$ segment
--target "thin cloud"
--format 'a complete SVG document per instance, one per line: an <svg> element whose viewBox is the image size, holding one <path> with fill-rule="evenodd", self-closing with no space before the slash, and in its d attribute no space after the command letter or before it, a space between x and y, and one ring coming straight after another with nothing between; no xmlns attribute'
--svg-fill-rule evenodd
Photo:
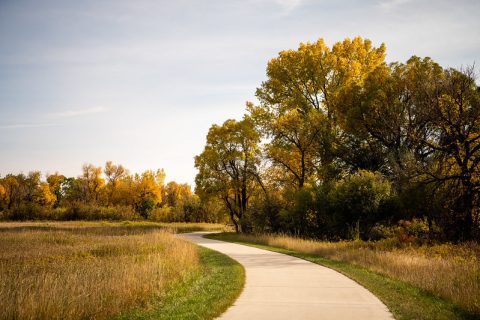
<svg viewBox="0 0 480 320"><path fill-rule="evenodd" d="M288 13L295 9L297 7L302 3L302 0L274 0L278 5L282 7L284 11Z"/></svg>
<svg viewBox="0 0 480 320"><path fill-rule="evenodd" d="M62 112L48 114L47 117L56 119L69 118L87 115L102 113L106 111L106 109L102 107L92 107L94 108L89 108L73 110L69 110Z"/></svg>
<svg viewBox="0 0 480 320"><path fill-rule="evenodd" d="M404 4L411 2L413 0L384 0L379 3L379 7L383 9L388 11L393 9Z"/></svg>
<svg viewBox="0 0 480 320"><path fill-rule="evenodd" d="M10 124L0 124L0 129L12 129L31 128L46 127L50 127L59 126L59 124L49 123L14 123Z"/></svg>
<svg viewBox="0 0 480 320"><path fill-rule="evenodd" d="M271 6L272 4L274 8L276 7L280 14L283 15L288 15L293 12L292 11L298 7L304 2L307 0L250 0L249 3L253 5L258 5L262 6L266 5Z"/></svg>

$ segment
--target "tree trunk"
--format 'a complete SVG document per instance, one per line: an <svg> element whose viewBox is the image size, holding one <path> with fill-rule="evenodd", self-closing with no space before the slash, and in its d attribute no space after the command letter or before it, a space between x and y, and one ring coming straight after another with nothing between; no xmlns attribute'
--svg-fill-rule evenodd
<svg viewBox="0 0 480 320"><path fill-rule="evenodd" d="M468 189L464 195L462 200L461 207L462 213L464 216L462 229L462 240L471 240L473 236L473 196L472 191Z"/></svg>
<svg viewBox="0 0 480 320"><path fill-rule="evenodd" d="M231 214L230 214L232 222L234 225L236 234L237 233L239 233L239 228L238 224L235 220L233 215Z"/></svg>
<svg viewBox="0 0 480 320"><path fill-rule="evenodd" d="M228 195L223 198L223 199L229 211L229 214L232 222L234 225L236 234L240 232L238 223L235 219L236 214L237 215L228 198Z"/></svg>

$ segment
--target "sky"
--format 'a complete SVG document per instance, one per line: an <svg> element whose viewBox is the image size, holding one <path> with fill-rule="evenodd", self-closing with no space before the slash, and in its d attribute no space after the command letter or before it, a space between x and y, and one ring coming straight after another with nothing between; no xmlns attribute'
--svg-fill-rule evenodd
<svg viewBox="0 0 480 320"><path fill-rule="evenodd" d="M54 1L0 0L0 175L38 170L48 174L57 171L68 176L78 176L85 162L103 166L107 160L124 165L132 172L164 168L168 179L193 184L195 175L194 156L202 152L209 127L231 118L241 118L245 110L245 101L255 101L255 89L264 81L267 62L282 50L297 48L300 42L312 42L322 37L330 45L347 37L361 36L372 40L375 46L385 43L387 47L387 61L405 61L413 55L430 57L445 67L458 68L480 62L480 1L374 0L341 0L337 1L309 0L207 0L136 1L116 0Z"/></svg>

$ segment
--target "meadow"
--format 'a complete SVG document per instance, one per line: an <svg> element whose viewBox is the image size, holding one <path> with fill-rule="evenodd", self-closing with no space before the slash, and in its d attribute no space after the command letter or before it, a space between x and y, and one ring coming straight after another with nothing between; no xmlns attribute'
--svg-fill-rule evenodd
<svg viewBox="0 0 480 320"><path fill-rule="evenodd" d="M350 241L330 242L310 240L283 235L253 234L225 234L221 237L226 240L252 243L269 246L322 257L333 260L354 264L375 272L412 285L425 291L451 302L471 314L480 314L480 246L476 243L425 245L401 244L393 238L375 242L363 241Z"/></svg>
<svg viewBox="0 0 480 320"><path fill-rule="evenodd" d="M119 234L142 233L160 230L167 230L173 233L179 233L199 231L232 231L231 227L227 225L215 223L204 223L174 222L170 223L154 222L144 220L142 221L34 221L18 222L14 221L0 222L0 232L4 231L49 230L57 231L62 230L77 233L104 233L108 228L108 232Z"/></svg>
<svg viewBox="0 0 480 320"><path fill-rule="evenodd" d="M25 223L0 223L0 307L2 319L106 319L134 308L148 309L150 302L167 294L171 287L189 278L200 269L199 252L195 245L175 237L171 230L184 231L222 228L218 225L196 225L178 224L166 226L161 224L129 222L122 223L100 222L29 222Z"/></svg>

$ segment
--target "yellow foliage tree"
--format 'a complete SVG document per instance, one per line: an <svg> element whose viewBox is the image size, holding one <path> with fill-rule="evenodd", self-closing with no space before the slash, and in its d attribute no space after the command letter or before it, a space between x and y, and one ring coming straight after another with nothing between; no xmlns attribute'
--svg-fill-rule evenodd
<svg viewBox="0 0 480 320"><path fill-rule="evenodd" d="M66 179L67 178L63 175L62 175L57 172L58 173L52 174L47 176L47 182L49 186L50 190L55 196L56 200L55 199L54 207L58 205L61 199L62 195L62 185Z"/></svg>
<svg viewBox="0 0 480 320"><path fill-rule="evenodd" d="M134 203L136 210L140 212L144 217L148 217L148 215L152 209L160 204L162 200L162 190L164 183L165 175L164 170L160 169L156 171L148 170L142 173L141 175L137 174L134 177L135 198Z"/></svg>
<svg viewBox="0 0 480 320"><path fill-rule="evenodd" d="M81 184L84 195L84 202L91 202L98 203L100 192L105 185L105 181L102 177L102 167L97 167L92 164L84 164L82 168L83 172L82 176L78 177Z"/></svg>
<svg viewBox="0 0 480 320"><path fill-rule="evenodd" d="M2 180L3 188L5 189L5 193L4 197L6 204L7 209L11 209L14 205L18 204L22 199L22 193L21 189L20 184L16 176L9 174Z"/></svg>
<svg viewBox="0 0 480 320"><path fill-rule="evenodd" d="M48 183L44 182L41 182L36 190L34 197L34 202L43 206L50 206L54 205L57 199L57 198L53 192L52 192L50 187Z"/></svg>
<svg viewBox="0 0 480 320"><path fill-rule="evenodd" d="M164 191L165 197L163 200L166 205L176 208L180 208L187 200L193 196L192 189L191 191L190 185L186 184L180 184L174 181L171 181L165 186Z"/></svg>
<svg viewBox="0 0 480 320"><path fill-rule="evenodd" d="M267 79L257 90L256 94L260 102L259 106L248 105L247 109L262 133L270 140L266 147L267 154L274 164L283 168L286 174L291 176L297 188L302 188L305 182L316 173L321 180L333 179L337 174L332 165L338 154L338 145L342 145L343 123L344 104L345 96L355 87L362 86L369 74L381 66L385 66L385 46L373 47L371 41L357 37L352 40L348 39L337 43L330 49L321 38L315 43L302 43L297 50L281 51L277 57L269 61L267 68Z"/></svg>
<svg viewBox="0 0 480 320"><path fill-rule="evenodd" d="M107 161L105 166L104 173L107 179L107 189L108 197L107 201L109 205L113 204L117 200L117 194L116 194L119 182L127 176L129 175L128 170L121 165L114 165L111 161Z"/></svg>
<svg viewBox="0 0 480 320"><path fill-rule="evenodd" d="M0 182L0 208L4 209L3 208L3 207L6 203L6 192L5 187L1 184L1 180Z"/></svg>

